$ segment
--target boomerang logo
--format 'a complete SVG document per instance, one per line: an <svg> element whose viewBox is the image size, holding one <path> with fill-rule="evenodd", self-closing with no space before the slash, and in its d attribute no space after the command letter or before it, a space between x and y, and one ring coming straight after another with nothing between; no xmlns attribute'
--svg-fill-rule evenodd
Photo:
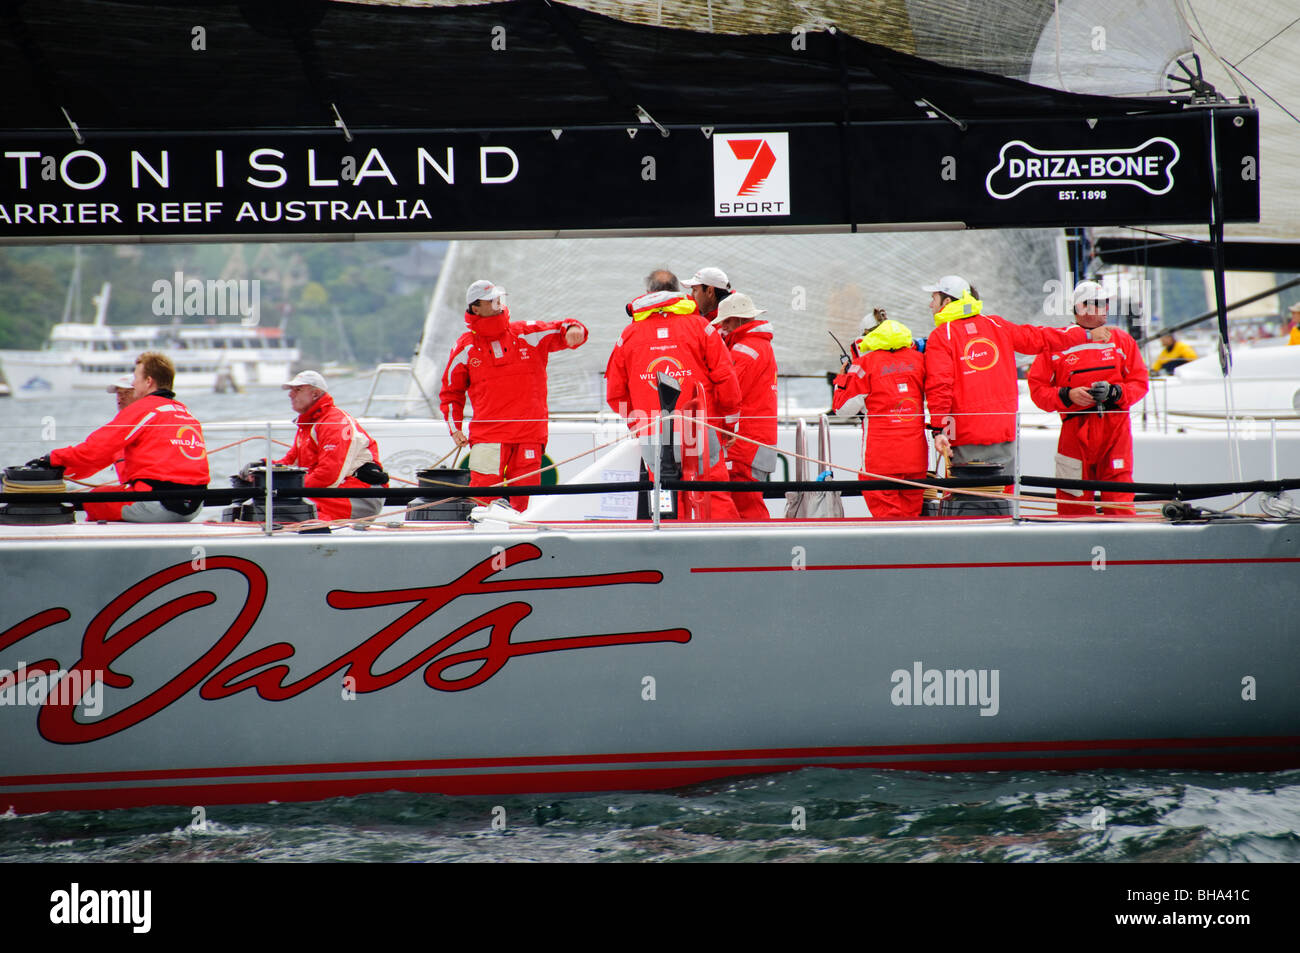
<svg viewBox="0 0 1300 953"><path fill-rule="evenodd" d="M1173 169L1180 157L1180 150L1172 140L1164 137L1152 137L1140 145L1127 149L1069 150L1041 150L1021 140L1008 141L1001 147L998 163L986 176L986 190L991 197L1001 200L1009 199L1034 186L1064 186L1131 185L1155 196L1167 194L1174 186Z"/></svg>
<svg viewBox="0 0 1300 953"><path fill-rule="evenodd" d="M188 425L182 425L178 430L175 438L170 441L174 444L186 458L196 460L205 458L206 452L200 433L195 427ZM192 454L191 451L196 449L197 453Z"/></svg>
<svg viewBox="0 0 1300 953"><path fill-rule="evenodd" d="M653 388L657 387L657 374L661 370L669 376L678 379L683 378L689 374L683 373L683 366L681 362L674 358L666 356L661 356L652 360L647 366L645 371L640 378Z"/></svg>
<svg viewBox="0 0 1300 953"><path fill-rule="evenodd" d="M714 133L713 138L715 216L790 215L789 137L788 133Z"/></svg>
<svg viewBox="0 0 1300 953"><path fill-rule="evenodd" d="M966 365L973 371L980 371L988 369L996 364L999 356L998 348L994 342L987 338L974 338L967 342L962 358Z"/></svg>
<svg viewBox="0 0 1300 953"><path fill-rule="evenodd" d="M897 402L890 410L892 422L900 423L914 420L920 414L920 406L918 400L911 398L907 398Z"/></svg>

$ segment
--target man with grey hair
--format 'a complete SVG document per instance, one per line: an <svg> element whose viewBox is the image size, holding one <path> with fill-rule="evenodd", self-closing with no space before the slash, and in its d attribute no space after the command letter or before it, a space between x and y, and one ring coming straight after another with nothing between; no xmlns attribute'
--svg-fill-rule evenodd
<svg viewBox="0 0 1300 953"><path fill-rule="evenodd" d="M680 292L681 288L677 276L672 272L666 269L657 269L649 274L645 281L645 291L649 293L664 291L675 292Z"/></svg>
<svg viewBox="0 0 1300 953"><path fill-rule="evenodd" d="M323 376L314 370L302 371L281 387L288 391L292 408L298 413L294 443L286 456L274 462L278 465L296 465L306 469L304 487L354 488L387 485L388 476L380 467L377 444L352 417L336 406ZM383 496L371 498L313 498L320 519L328 520L377 516L383 504Z"/></svg>

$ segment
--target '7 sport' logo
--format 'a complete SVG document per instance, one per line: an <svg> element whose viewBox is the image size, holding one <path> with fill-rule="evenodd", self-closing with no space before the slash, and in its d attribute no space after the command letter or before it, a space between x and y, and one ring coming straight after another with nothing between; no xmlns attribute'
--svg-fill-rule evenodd
<svg viewBox="0 0 1300 953"><path fill-rule="evenodd" d="M715 203L715 216L790 215L790 182L788 133L775 133L716 133L712 136Z"/></svg>
<svg viewBox="0 0 1300 953"><path fill-rule="evenodd" d="M1065 150L1041 150L1018 139L1005 143L1000 150L998 164L986 175L986 188L990 196L997 199L1009 199L1034 186L1092 185L1131 185L1153 195L1165 195L1174 185L1173 169L1180 156L1178 145L1164 137L1154 137L1131 149Z"/></svg>

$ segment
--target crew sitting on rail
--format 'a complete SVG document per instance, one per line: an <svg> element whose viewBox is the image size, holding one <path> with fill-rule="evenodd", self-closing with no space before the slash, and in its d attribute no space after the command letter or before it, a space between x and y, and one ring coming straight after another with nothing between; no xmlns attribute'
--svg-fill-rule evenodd
<svg viewBox="0 0 1300 953"><path fill-rule="evenodd" d="M388 477L380 465L377 444L352 417L336 406L322 374L311 370L301 372L281 387L289 392L290 404L298 414L294 443L286 456L274 462L278 465L295 465L307 469L302 484L308 488L362 488L387 485ZM379 514L383 504L382 497L312 498L321 519L329 520L370 517Z"/></svg>
<svg viewBox="0 0 1300 953"><path fill-rule="evenodd" d="M83 506L88 521L179 522L194 520L203 505L199 497L135 502L92 502L93 492L195 489L207 489L210 469L201 425L171 391L176 371L171 360L160 352L144 352L135 361L133 383L134 400L118 412L111 422L93 432L83 443L54 450L45 457L29 462L28 466L63 468L67 477L76 479L90 476L118 461L120 485L102 485L94 488Z"/></svg>
<svg viewBox="0 0 1300 953"><path fill-rule="evenodd" d="M1190 361L1196 360L1198 356L1197 352L1187 343L1178 339L1171 331L1162 335L1160 339L1163 349L1152 364L1151 373L1159 373L1163 369L1166 374L1172 374L1175 369Z"/></svg>
<svg viewBox="0 0 1300 953"><path fill-rule="evenodd" d="M1287 345L1300 345L1300 300L1290 305L1289 312L1289 317L1287 327L1289 328Z"/></svg>

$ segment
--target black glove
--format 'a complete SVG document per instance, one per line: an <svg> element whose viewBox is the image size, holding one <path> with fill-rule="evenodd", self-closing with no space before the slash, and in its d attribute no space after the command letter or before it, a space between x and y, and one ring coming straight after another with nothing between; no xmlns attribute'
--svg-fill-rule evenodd
<svg viewBox="0 0 1300 953"><path fill-rule="evenodd" d="M1104 404L1109 397L1110 389L1111 385L1105 381L1097 381L1089 386L1089 393L1091 397L1096 404Z"/></svg>
<svg viewBox="0 0 1300 953"><path fill-rule="evenodd" d="M41 457L36 458L27 462L24 466L30 469L51 469L52 467L50 456L51 455L47 454Z"/></svg>
<svg viewBox="0 0 1300 953"><path fill-rule="evenodd" d="M354 474L357 479L372 486L377 486L385 484L389 481L389 476L376 462L368 462L357 468Z"/></svg>

